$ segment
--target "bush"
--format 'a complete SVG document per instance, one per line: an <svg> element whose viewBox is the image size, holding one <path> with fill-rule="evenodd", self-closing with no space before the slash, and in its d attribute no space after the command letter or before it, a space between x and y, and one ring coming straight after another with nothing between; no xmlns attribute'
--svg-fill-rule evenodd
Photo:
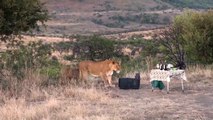
<svg viewBox="0 0 213 120"><path fill-rule="evenodd" d="M43 67L39 70L41 72L39 73L48 77L47 81L45 81L44 80L43 85L47 86L50 85L57 85L59 82L60 74L61 70L61 66L59 62L55 60L50 60L47 66Z"/></svg>
<svg viewBox="0 0 213 120"><path fill-rule="evenodd" d="M26 73L30 69L34 70L37 69L41 68L48 65L48 61L50 57L51 53L51 46L48 44L42 44L42 42L40 41L38 42L31 42L26 45L20 43L20 45L13 49L7 51L1 54L1 58L3 63L4 63L3 68L11 72L13 76L14 76L19 79L23 79Z"/></svg>
<svg viewBox="0 0 213 120"><path fill-rule="evenodd" d="M102 60L112 58L114 54L114 46L113 41L109 40L109 39L94 35L88 38L83 40L81 39L77 42L74 45L73 51L76 56L77 54L77 58L75 59L81 59L98 60L96 59ZM71 58L73 57L70 57L66 56L66 58Z"/></svg>

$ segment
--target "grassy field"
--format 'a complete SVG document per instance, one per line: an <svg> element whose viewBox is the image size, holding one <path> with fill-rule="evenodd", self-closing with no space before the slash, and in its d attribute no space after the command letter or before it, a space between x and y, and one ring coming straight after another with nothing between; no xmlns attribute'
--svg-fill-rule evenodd
<svg viewBox="0 0 213 120"><path fill-rule="evenodd" d="M149 76L147 72L141 72L141 88L138 90L121 90L117 87L111 88L105 88L102 84L95 81L80 85L68 84L64 86L58 85L59 86L40 87L40 83L45 79L38 75L30 75L24 81L21 88L10 91L0 91L0 119L3 120L157 120L209 120L213 119L213 113L212 111L213 107L212 103L213 99L212 87L213 73L212 69L197 67L187 69L187 77L189 81L184 84L186 89L184 93L181 92L181 88L180 81L176 80L173 80L170 85L171 90L169 95L164 89L161 93L159 90L151 91L149 80ZM135 74L128 74L127 77L133 77ZM117 84L117 79L113 81ZM16 84L14 81L14 87Z"/></svg>

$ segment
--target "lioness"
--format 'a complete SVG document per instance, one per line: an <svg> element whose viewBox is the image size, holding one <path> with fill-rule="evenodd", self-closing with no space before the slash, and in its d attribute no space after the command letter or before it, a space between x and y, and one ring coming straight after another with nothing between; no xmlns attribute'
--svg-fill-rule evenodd
<svg viewBox="0 0 213 120"><path fill-rule="evenodd" d="M106 60L97 62L91 61L83 61L79 63L79 76L80 80L86 80L88 77L88 75L93 75L91 76L99 77L103 80L104 80L105 85L108 82L109 85L112 86L112 77L113 71L117 71L115 72L119 73L121 68L119 63L117 61L111 60Z"/></svg>

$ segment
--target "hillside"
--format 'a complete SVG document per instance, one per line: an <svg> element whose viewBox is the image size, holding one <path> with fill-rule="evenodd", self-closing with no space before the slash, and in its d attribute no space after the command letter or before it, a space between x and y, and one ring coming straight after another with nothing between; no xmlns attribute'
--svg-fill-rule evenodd
<svg viewBox="0 0 213 120"><path fill-rule="evenodd" d="M186 1L182 0L177 1L169 0L133 0L135 1L127 0L68 0L42 0L45 4L51 16L51 20L47 22L47 28L37 34L60 36L67 35L82 34L86 35L91 34L103 34L120 33L132 31L139 31L149 29L153 29L157 28L162 27L171 23L174 16L181 13L184 9L182 8L212 8L213 4L210 0L203 2L201 0L197 0L191 4L191 0ZM180 6L183 5L183 7Z"/></svg>
<svg viewBox="0 0 213 120"><path fill-rule="evenodd" d="M170 7L171 7L170 5L164 2L158 1L160 0L133 0L135 1L127 0L60 0L62 1L56 0L42 0L45 1L47 4L47 6L49 10L64 11L80 12L102 11L122 10L131 11L145 10L154 9L157 7L161 8L159 7L165 8L165 6Z"/></svg>
<svg viewBox="0 0 213 120"><path fill-rule="evenodd" d="M204 9L213 8L213 1L211 0L161 0L168 3L174 6L182 8L185 7L196 9Z"/></svg>

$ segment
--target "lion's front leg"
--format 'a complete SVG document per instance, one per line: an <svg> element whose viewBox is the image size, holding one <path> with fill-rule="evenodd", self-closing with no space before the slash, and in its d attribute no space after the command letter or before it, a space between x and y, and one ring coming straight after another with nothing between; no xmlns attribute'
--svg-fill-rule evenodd
<svg viewBox="0 0 213 120"><path fill-rule="evenodd" d="M107 76L107 79L110 86L113 86L112 81L112 76Z"/></svg>
<svg viewBox="0 0 213 120"><path fill-rule="evenodd" d="M86 71L82 71L84 70L80 71L80 75L79 76L81 81L86 82L86 81L88 78L88 72Z"/></svg>

